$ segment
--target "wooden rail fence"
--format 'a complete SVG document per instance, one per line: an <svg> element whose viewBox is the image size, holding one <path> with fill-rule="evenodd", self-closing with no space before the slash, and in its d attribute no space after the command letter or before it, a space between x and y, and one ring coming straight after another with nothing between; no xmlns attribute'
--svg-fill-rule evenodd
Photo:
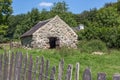
<svg viewBox="0 0 120 80"><path fill-rule="evenodd" d="M73 65L71 64L69 64L66 71L66 75L63 75L64 71L64 60L61 60L59 64L58 71L56 71L56 67L54 65L50 70L50 61L48 60L44 61L46 60L42 57L41 58L37 57L36 56L36 61L33 60L32 56L24 55L20 52L16 52L18 53L13 54L15 53L10 54L4 53L5 54L0 54L0 80L70 80L74 79L75 80L79 80L79 70L80 66L79 63L76 63L76 68L75 72L72 72L73 70ZM88 68L86 68L83 73L83 75L82 80L92 80L91 74L91 70ZM98 73L98 75L97 80L106 80L106 74L104 73ZM120 80L120 74L116 74L114 75L113 76L113 80ZM75 76L73 79L72 74L73 73L75 74ZM58 77L55 76L58 75Z"/></svg>

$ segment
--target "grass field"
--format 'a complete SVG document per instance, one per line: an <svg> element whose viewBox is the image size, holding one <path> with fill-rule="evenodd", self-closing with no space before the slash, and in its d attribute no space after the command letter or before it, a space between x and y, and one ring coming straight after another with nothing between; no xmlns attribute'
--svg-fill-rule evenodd
<svg viewBox="0 0 120 80"><path fill-rule="evenodd" d="M93 55L88 53L80 52L79 50L69 49L64 48L66 49L57 50L53 49L49 50L41 50L35 49L31 50L19 49L14 49L11 51L15 52L20 51L18 52L28 53L28 54L33 56L34 60L37 56L44 56L46 60L47 59L50 60L50 64L51 66L55 65L58 69L58 64L61 59L64 59L65 63L65 69L66 69L68 64L73 64L74 68L73 70L75 70L75 66L76 62L79 62L80 64L80 80L82 80L82 77L81 79L84 69L87 67L91 68L92 74L92 76L93 80L96 80L97 78L97 73L100 72L105 72L107 75L107 80L112 80L112 75L115 73L120 73L120 51L116 50L108 50L110 51L105 53L107 54L101 55ZM4 50L0 49L0 53L4 53ZM7 51L9 51L8 49Z"/></svg>

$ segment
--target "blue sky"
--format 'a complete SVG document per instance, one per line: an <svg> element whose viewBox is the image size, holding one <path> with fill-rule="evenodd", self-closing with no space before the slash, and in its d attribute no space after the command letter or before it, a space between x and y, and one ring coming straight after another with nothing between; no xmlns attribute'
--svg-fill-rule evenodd
<svg viewBox="0 0 120 80"><path fill-rule="evenodd" d="M113 2L117 2L117 0L13 0L12 6L13 8L13 14L17 15L15 14L28 13L26 12L31 11L32 8L39 8L37 9L42 10L44 8L48 10L50 10L50 9L53 5L54 2L64 1L68 4L69 10L70 11L77 14L78 13L80 13L84 11L85 10L89 10L93 8L97 8L98 9L104 6L105 3Z"/></svg>

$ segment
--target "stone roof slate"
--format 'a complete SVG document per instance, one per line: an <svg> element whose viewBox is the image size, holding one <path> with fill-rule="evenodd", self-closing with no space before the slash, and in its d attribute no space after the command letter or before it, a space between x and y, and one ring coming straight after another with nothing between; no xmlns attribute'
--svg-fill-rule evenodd
<svg viewBox="0 0 120 80"><path fill-rule="evenodd" d="M42 21L41 21L38 23L33 27L22 35L21 38L24 37L30 36L37 30L41 27L48 23L51 19L46 20Z"/></svg>

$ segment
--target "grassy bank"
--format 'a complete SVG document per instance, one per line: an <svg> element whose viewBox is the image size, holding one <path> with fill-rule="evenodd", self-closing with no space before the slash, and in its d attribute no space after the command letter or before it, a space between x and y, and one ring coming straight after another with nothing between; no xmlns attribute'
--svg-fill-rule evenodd
<svg viewBox="0 0 120 80"><path fill-rule="evenodd" d="M73 70L75 70L75 66L76 62L79 62L80 64L80 80L81 80L82 75L84 70L86 67L90 67L92 72L92 76L94 80L97 78L97 73L100 72L105 72L107 75L107 80L112 80L112 75L115 73L120 73L120 51L116 50L111 50L105 54L103 55L95 55L82 52L78 51L80 50L68 49L64 49L66 48L59 50L53 50L55 49L49 50L42 50L34 49L30 50L22 49L14 49L11 51L7 50L7 51L12 52L12 51L15 52L20 51L18 52L23 52L24 54L28 53L28 54L33 56L34 60L37 56L44 56L46 60L47 59L50 60L50 64L51 66L55 65L57 68L58 70L58 64L61 59L64 59L65 63L65 69L66 69L68 64L73 64L74 68ZM0 53L4 53L4 50L0 50Z"/></svg>

